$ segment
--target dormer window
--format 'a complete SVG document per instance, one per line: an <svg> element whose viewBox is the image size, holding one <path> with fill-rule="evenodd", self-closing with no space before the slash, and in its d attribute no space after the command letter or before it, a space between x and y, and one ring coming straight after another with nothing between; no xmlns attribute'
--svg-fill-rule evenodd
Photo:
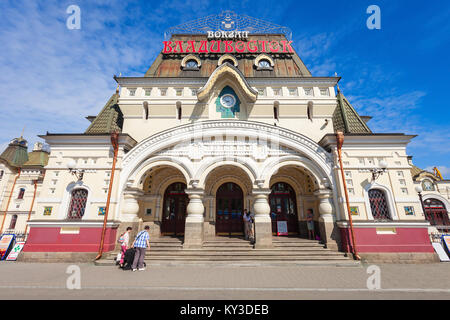
<svg viewBox="0 0 450 320"><path fill-rule="evenodd" d="M259 61L258 66L261 69L271 69L271 66L269 61L264 59Z"/></svg>
<svg viewBox="0 0 450 320"><path fill-rule="evenodd" d="M193 60L188 60L186 64L186 69L198 69L198 65L197 61L192 59Z"/></svg>
<svg viewBox="0 0 450 320"><path fill-rule="evenodd" d="M201 61L198 56L191 54L189 54L183 58L181 62L181 66L182 70L193 71L197 71L200 69L201 65Z"/></svg>

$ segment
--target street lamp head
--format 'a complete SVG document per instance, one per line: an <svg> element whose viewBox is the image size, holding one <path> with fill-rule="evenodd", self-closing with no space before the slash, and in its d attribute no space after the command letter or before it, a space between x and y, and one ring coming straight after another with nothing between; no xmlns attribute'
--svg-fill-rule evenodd
<svg viewBox="0 0 450 320"><path fill-rule="evenodd" d="M74 170L76 166L76 163L73 159L71 160L67 163L67 168L72 171L73 170Z"/></svg>
<svg viewBox="0 0 450 320"><path fill-rule="evenodd" d="M422 194L423 190L421 186L419 185L418 185L415 187L415 191L420 194L421 192Z"/></svg>
<svg viewBox="0 0 450 320"><path fill-rule="evenodd" d="M386 161L382 160L381 162L380 160L379 166L380 164L380 168L384 170L387 169L388 165Z"/></svg>

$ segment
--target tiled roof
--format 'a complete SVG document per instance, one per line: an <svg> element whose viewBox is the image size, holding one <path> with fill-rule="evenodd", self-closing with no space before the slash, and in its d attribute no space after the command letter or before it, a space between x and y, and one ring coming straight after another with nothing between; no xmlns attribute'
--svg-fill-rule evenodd
<svg viewBox="0 0 450 320"><path fill-rule="evenodd" d="M247 53L243 54L235 53L231 53L238 61L238 68L245 77L311 77L311 73L300 58L297 53L289 54L284 54L268 53L274 61L274 65L273 70L257 70L254 66L255 58L261 53ZM199 77L208 78L214 71L217 67L219 58L226 53L194 53L201 59L201 66L198 71L189 71L181 69L181 60L190 53L176 54L164 54L160 53L146 73L144 77ZM259 48L261 52L261 44L259 40L264 41L288 41L284 35L250 35L248 40L258 40L257 44ZM173 35L170 41L187 41L189 40L197 42L207 40L206 35ZM221 46L224 47L223 41Z"/></svg>
<svg viewBox="0 0 450 320"><path fill-rule="evenodd" d="M372 132L356 111L342 93L338 90L337 98L338 102L338 105L333 115L333 124L335 132L341 131L345 134L352 133L372 133Z"/></svg>
<svg viewBox="0 0 450 320"><path fill-rule="evenodd" d="M93 120L91 124L85 132L85 134L101 134L110 133L117 130L118 132L122 132L123 120L123 115L118 105L118 101L119 95L116 93L111 96L111 97L95 119Z"/></svg>

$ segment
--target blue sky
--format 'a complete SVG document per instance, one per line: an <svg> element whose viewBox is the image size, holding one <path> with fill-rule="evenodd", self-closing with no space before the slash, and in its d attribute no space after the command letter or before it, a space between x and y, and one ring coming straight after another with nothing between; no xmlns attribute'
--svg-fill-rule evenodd
<svg viewBox="0 0 450 320"><path fill-rule="evenodd" d="M374 132L397 132L418 135L408 147L407 151L419 167L430 169L437 165L445 177L450 179L450 113L449 109L450 39L450 2L446 0L418 1L339 1L331 0L299 1L204 1L180 0L172 1L59 1L1 0L0 5L0 111L0 149L4 149L11 138L19 136L25 126L24 136L31 144L39 140L37 134L54 133L83 132L90 123L83 117L97 114L115 89L114 74L128 76L142 76L162 48L163 32L170 27L225 10L229 10L289 27L293 32L294 47L314 76L332 76L335 72L342 77L340 84L341 89L360 114L374 116L368 124ZM66 28L67 7L74 4L81 8L81 30L70 30ZM369 30L366 25L368 5L377 4L381 10L381 30Z"/></svg>

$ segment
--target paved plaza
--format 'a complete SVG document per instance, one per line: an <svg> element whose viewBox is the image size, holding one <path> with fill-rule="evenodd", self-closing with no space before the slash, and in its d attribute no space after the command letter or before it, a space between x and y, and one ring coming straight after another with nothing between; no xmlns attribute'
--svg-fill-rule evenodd
<svg viewBox="0 0 450 320"><path fill-rule="evenodd" d="M204 265L186 266L150 266L144 271L124 271L112 266L96 266L92 263L71 264L59 263L30 263L1 261L0 266L0 299L122 299L207 300L226 300L230 299L257 300L262 299L266 300L335 299L450 299L450 263L422 264L378 264L380 289L367 289L378 282L369 279L377 268L370 265L351 267L319 266L292 266L288 267L264 266L208 266Z"/></svg>

